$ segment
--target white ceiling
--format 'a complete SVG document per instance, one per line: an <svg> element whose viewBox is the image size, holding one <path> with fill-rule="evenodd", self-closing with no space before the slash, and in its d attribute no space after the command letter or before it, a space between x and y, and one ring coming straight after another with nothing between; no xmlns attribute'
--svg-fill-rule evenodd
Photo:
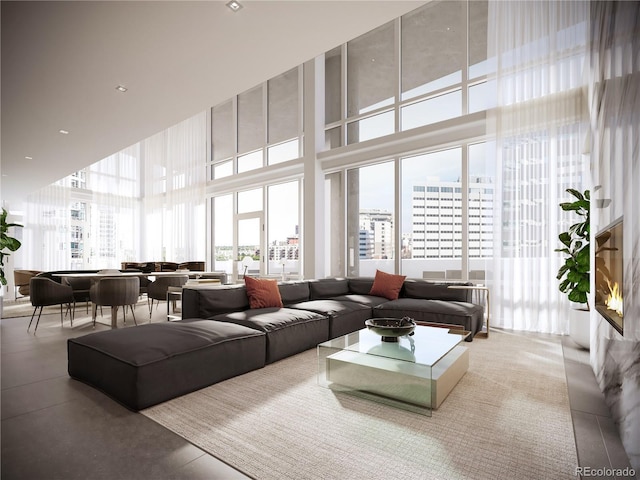
<svg viewBox="0 0 640 480"><path fill-rule="evenodd" d="M368 31L421 5L425 1L241 1L244 6L237 14L227 8L224 1L137 1L1 2L1 165L3 206L17 205L28 194L65 176L200 112ZM120 94L115 88L120 83L130 90ZM68 135L59 134L60 128L69 131Z"/></svg>

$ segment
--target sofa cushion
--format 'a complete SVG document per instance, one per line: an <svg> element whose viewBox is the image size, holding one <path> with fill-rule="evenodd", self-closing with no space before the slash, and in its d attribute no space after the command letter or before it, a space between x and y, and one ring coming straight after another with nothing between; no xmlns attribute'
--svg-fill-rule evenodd
<svg viewBox="0 0 640 480"><path fill-rule="evenodd" d="M390 300L394 300L397 299L402 288L406 276L386 273L377 269L373 284L369 293L371 295L384 297Z"/></svg>
<svg viewBox="0 0 640 480"><path fill-rule="evenodd" d="M259 279L247 276L244 277L247 294L249 299L250 308L255 309L274 307L282 307L283 303L280 294L276 279Z"/></svg>
<svg viewBox="0 0 640 480"><path fill-rule="evenodd" d="M181 321L147 324L136 327L98 332L68 340L68 372L71 377L92 385L133 410L139 410L235 376L265 366L266 338L263 332L233 324L203 320L185 320Z"/></svg>
<svg viewBox="0 0 640 480"><path fill-rule="evenodd" d="M237 285L209 290L204 294L204 290L196 289L183 289L183 319L192 316L192 306L186 305L197 298L198 304L198 312L197 317L204 319L208 319L218 314L249 309L249 302L246 289L244 285ZM189 310L189 315L185 316L184 310Z"/></svg>
<svg viewBox="0 0 640 480"><path fill-rule="evenodd" d="M365 294L348 294L335 297L332 297L332 300L347 302L353 302L368 306L368 307L372 308L385 302L389 301L387 298Z"/></svg>
<svg viewBox="0 0 640 480"><path fill-rule="evenodd" d="M482 330L483 324L484 309L482 306L464 302L407 298L400 298L379 305L373 309L373 316L377 318L391 317L395 318L410 317L417 321L447 324L461 325L472 334L469 339L478 332Z"/></svg>
<svg viewBox="0 0 640 480"><path fill-rule="evenodd" d="M329 319L324 315L309 311L290 308L277 308L250 309L243 311L229 313L213 316L214 320L233 323L255 329L266 333L267 339L266 363L270 363L314 347L328 339L329 331Z"/></svg>
<svg viewBox="0 0 640 480"><path fill-rule="evenodd" d="M329 298L350 293L348 279L344 278L327 278L325 279L313 280L309 281L310 295L310 299L314 300L315 299Z"/></svg>
<svg viewBox="0 0 640 480"><path fill-rule="evenodd" d="M374 277L354 277L348 279L349 286L349 290L351 294L362 295L368 295L373 285Z"/></svg>
<svg viewBox="0 0 640 480"><path fill-rule="evenodd" d="M473 283L436 283L420 280L408 279L404 283L403 297L426 299L455 301L464 302L471 302L471 297L472 291L463 289L453 289L448 287L454 285L471 286Z"/></svg>
<svg viewBox="0 0 640 480"><path fill-rule="evenodd" d="M287 305L288 304L306 301L310 298L310 293L308 281L295 281L293 282L289 282L281 283L278 285L283 304Z"/></svg>
<svg viewBox="0 0 640 480"><path fill-rule="evenodd" d="M329 338L335 338L364 328L364 321L372 317L372 311L370 306L360 303L349 301L341 301L334 299L319 299L289 305L287 307L307 310L322 314L329 318Z"/></svg>

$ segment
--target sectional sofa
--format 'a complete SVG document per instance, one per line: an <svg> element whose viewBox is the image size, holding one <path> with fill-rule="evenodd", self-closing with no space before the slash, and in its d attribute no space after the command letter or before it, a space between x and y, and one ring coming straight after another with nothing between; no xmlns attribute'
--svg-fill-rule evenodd
<svg viewBox="0 0 640 480"><path fill-rule="evenodd" d="M484 306L472 303L472 290L447 288L453 284L436 284L428 281L405 279L392 299L374 294L374 277L337 278L279 283L275 288L278 302L273 306L257 302L245 285L231 285L219 287L184 287L182 294L182 320L163 324L150 324L128 329L99 332L68 340L68 369L70 376L98 388L133 410L139 410L263 366L314 347L325 341L362 329L366 319L409 316L420 322L458 325L471 332L468 341L483 328Z"/></svg>

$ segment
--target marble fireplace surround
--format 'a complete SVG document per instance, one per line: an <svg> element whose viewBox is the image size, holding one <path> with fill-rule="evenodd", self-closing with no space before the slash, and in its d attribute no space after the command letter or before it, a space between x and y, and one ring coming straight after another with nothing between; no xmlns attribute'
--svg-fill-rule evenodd
<svg viewBox="0 0 640 480"><path fill-rule="evenodd" d="M624 217L623 262L624 331L622 335L595 309L591 310L591 339L590 362L618 430L633 469L640 472L640 287L640 171L640 66L636 60L640 54L640 2L598 1L591 3L591 47L589 96L591 127L591 171L593 183L591 226L593 236L620 217Z"/></svg>

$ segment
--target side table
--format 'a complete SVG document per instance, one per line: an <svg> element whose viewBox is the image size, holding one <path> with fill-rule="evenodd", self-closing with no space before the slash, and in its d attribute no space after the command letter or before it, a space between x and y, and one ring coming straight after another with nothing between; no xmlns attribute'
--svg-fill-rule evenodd
<svg viewBox="0 0 640 480"><path fill-rule="evenodd" d="M181 301L182 297L182 287L174 286L169 286L167 292L167 321L181 320L182 317L181 313L181 309L177 310L176 307L178 301Z"/></svg>

